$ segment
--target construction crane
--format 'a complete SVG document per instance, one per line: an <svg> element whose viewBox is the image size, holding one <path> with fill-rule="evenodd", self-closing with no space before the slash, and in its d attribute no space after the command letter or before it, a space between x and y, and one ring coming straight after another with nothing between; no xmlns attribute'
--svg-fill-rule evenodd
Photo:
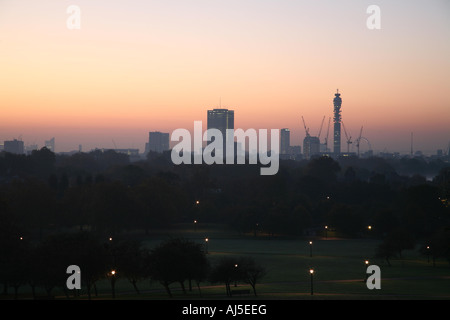
<svg viewBox="0 0 450 320"><path fill-rule="evenodd" d="M345 135L347 139L347 144L348 148L347 153L349 153L350 144L352 144L351 137L351 136L349 137L346 130L344 123L343 121L342 123L344 130Z"/></svg>
<svg viewBox="0 0 450 320"><path fill-rule="evenodd" d="M360 138L364 140L367 142L369 149L370 150L372 150L372 147L369 140L367 138L363 137Z"/></svg>
<svg viewBox="0 0 450 320"><path fill-rule="evenodd" d="M113 144L115 148L114 150L117 150L117 147L115 142L113 138L112 140Z"/></svg>
<svg viewBox="0 0 450 320"><path fill-rule="evenodd" d="M302 118L303 122L306 135L307 137L311 136L309 134L309 130L306 126L305 121L302 115Z"/></svg>
<svg viewBox="0 0 450 320"><path fill-rule="evenodd" d="M325 148L325 152L328 152L328 143L329 131L331 119L331 117L329 117L328 127L327 129L327 133L325 139L325 144L324 142Z"/></svg>
<svg viewBox="0 0 450 320"><path fill-rule="evenodd" d="M323 124L325 119L325 115L322 120L322 121L318 135L319 140L320 138L320 137L322 130Z"/></svg>
<svg viewBox="0 0 450 320"><path fill-rule="evenodd" d="M360 131L359 136L356 140L357 154L359 158L360 155L360 139L361 141L363 127L361 127Z"/></svg>

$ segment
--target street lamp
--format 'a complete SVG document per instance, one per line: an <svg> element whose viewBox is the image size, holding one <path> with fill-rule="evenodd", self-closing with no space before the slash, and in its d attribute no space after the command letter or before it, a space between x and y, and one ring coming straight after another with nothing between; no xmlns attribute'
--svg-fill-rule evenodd
<svg viewBox="0 0 450 320"><path fill-rule="evenodd" d="M312 241L309 241L310 249L310 257L312 257Z"/></svg>
<svg viewBox="0 0 450 320"><path fill-rule="evenodd" d="M208 245L209 239L207 238L205 238L205 253L208 254Z"/></svg>
<svg viewBox="0 0 450 320"><path fill-rule="evenodd" d="M328 227L326 224L325 229L325 236L327 239L327 235Z"/></svg>
<svg viewBox="0 0 450 320"><path fill-rule="evenodd" d="M312 268L311 267L309 271L310 273L310 278L311 286L311 290L310 294L313 295L313 279L314 269Z"/></svg>
<svg viewBox="0 0 450 320"><path fill-rule="evenodd" d="M235 269L235 285L233 286L237 287L237 270L238 264L236 264L234 265Z"/></svg>
<svg viewBox="0 0 450 320"><path fill-rule="evenodd" d="M112 292L112 297L115 298L115 287L116 275L116 271L114 270L113 269L110 273L111 284Z"/></svg>
<svg viewBox="0 0 450 320"><path fill-rule="evenodd" d="M368 276L367 272L367 268L369 265L369 261L367 260L365 260L365 267L366 265L365 273L365 277L364 282L367 282Z"/></svg>

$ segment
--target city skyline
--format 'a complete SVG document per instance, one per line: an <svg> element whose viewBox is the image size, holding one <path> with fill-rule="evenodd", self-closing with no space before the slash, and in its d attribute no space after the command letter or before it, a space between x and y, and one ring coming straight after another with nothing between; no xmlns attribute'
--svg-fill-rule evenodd
<svg viewBox="0 0 450 320"><path fill-rule="evenodd" d="M414 151L420 150L426 154L436 154L438 149L447 150L450 139L450 96L447 92L450 84L450 4L445 1L398 1L394 4L387 1L376 1L381 10L381 30L369 30L366 25L370 1L349 1L338 4L332 1L243 1L211 2L198 0L113 3L98 0L94 5L88 1L61 2L47 1L5 1L0 4L0 86L2 114L0 121L0 141L23 139L25 146L35 144L42 148L47 140L55 136L57 152L97 148L137 148L143 151L150 131L171 132L179 127L191 130L193 121L206 121L206 110L220 107L236 110L235 128L289 129L291 145L302 145L305 134L301 119L303 115L312 136L317 135L323 117L333 117L333 96L337 88L342 95L342 120L354 141L362 127L375 152L391 152L410 153L411 133L414 134ZM66 8L74 3L81 9L81 29L68 31ZM345 135L341 135L341 151L346 151Z"/></svg>

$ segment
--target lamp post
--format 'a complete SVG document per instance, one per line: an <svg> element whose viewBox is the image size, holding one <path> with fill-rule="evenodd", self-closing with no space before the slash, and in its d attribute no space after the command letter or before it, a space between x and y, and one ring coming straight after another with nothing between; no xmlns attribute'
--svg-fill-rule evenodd
<svg viewBox="0 0 450 320"><path fill-rule="evenodd" d="M237 270L238 264L236 264L234 265L235 269L235 285L233 286L237 287Z"/></svg>
<svg viewBox="0 0 450 320"><path fill-rule="evenodd" d="M312 257L312 241L309 241L310 249L310 257Z"/></svg>
<svg viewBox="0 0 450 320"><path fill-rule="evenodd" d="M115 298L115 285L116 275L116 271L114 270L113 269L110 273L111 284L112 292L112 297Z"/></svg>
<svg viewBox="0 0 450 320"><path fill-rule="evenodd" d="M310 275L311 289L310 294L313 295L313 279L314 269L312 268L310 268L309 273L310 271Z"/></svg>
<svg viewBox="0 0 450 320"><path fill-rule="evenodd" d="M325 228L325 237L327 238L328 225L327 227L327 225L323 228Z"/></svg>
<svg viewBox="0 0 450 320"><path fill-rule="evenodd" d="M369 265L369 261L367 260L365 260L365 268L366 266L365 273L365 277L364 282L367 282L368 276L367 272L367 268Z"/></svg>
<svg viewBox="0 0 450 320"><path fill-rule="evenodd" d="M205 241L205 253L208 254L208 244L209 240L206 236Z"/></svg>

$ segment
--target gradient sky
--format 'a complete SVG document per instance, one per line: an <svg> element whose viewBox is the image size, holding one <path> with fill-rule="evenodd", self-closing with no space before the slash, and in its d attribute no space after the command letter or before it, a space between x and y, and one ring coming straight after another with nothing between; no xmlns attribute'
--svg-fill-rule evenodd
<svg viewBox="0 0 450 320"><path fill-rule="evenodd" d="M35 144L42 148L45 140L55 137L57 152L77 150L80 143L86 152L94 148L139 148L142 152L150 131L171 132L178 128L193 129L194 120L203 120L206 129L206 110L220 106L235 110L235 128L290 128L292 145L302 144L305 134L301 117L303 116L312 134L318 134L322 118L326 116L321 141L325 135L328 118L332 116L334 94L338 88L342 95L342 118L349 133L355 140L361 128L375 151L410 153L410 133L414 131L414 149L433 155L439 149L447 149L450 139L450 1L446 0L202 0L113 1L98 0L0 0L0 141L21 138L26 145ZM381 30L369 30L366 25L368 5L377 4L381 10ZM69 30L65 24L70 15L65 11L70 4L81 8L81 30ZM345 134L341 148L346 151ZM361 152L368 149L361 143Z"/></svg>

